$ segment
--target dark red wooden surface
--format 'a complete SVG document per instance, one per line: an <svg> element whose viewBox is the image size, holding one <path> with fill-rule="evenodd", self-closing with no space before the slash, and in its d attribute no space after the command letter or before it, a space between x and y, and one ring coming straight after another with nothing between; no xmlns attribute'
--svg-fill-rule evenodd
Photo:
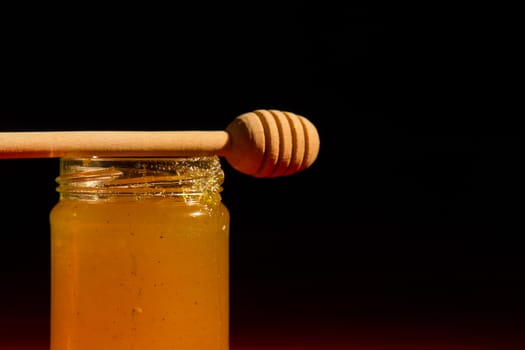
<svg viewBox="0 0 525 350"><path fill-rule="evenodd" d="M311 321L292 324L282 320L271 324L264 324L255 322L248 326L234 326L231 331L231 350L400 350L464 350L479 349L512 350L525 349L525 333L522 325L499 322L495 319L465 320L420 321L416 320L408 320L404 322L393 322L369 319L358 322L342 322L316 323ZM46 318L33 318L0 320L0 350L48 350L48 322Z"/></svg>

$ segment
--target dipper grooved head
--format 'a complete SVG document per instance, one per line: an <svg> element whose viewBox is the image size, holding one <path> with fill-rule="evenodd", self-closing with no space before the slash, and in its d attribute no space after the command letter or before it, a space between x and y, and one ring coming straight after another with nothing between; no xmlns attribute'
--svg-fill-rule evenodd
<svg viewBox="0 0 525 350"><path fill-rule="evenodd" d="M290 175L302 171L307 168L314 162L318 155L320 144L319 136L316 128L309 120L302 116L289 112L260 109L240 115L227 126L226 131L230 137L230 144L224 156L230 165L240 172L257 177L274 177Z"/></svg>

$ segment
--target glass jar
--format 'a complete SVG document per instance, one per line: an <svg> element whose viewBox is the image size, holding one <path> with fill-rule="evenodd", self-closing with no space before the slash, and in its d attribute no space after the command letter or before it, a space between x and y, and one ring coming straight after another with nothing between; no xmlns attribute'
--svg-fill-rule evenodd
<svg viewBox="0 0 525 350"><path fill-rule="evenodd" d="M57 190L61 197L50 213L51 235L51 350L117 350L121 349L154 350L166 349L189 350L229 350L228 328L229 314L228 277L229 213L220 196L224 174L217 156L180 158L89 158L61 159Z"/></svg>

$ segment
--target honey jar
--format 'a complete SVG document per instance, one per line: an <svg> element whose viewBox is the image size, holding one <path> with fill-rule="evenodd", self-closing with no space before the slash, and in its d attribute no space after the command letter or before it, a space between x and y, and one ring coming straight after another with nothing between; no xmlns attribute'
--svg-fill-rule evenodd
<svg viewBox="0 0 525 350"><path fill-rule="evenodd" d="M221 198L224 175L218 156L193 156L168 158L93 157L60 159L60 172L57 178L59 200L50 213L51 237L51 350L146 350L229 350L229 276L228 271L229 213Z"/></svg>

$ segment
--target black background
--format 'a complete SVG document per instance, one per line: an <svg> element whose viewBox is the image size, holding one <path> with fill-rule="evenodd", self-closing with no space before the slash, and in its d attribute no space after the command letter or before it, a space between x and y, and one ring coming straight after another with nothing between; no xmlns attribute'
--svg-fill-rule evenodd
<svg viewBox="0 0 525 350"><path fill-rule="evenodd" d="M513 54L494 29L499 13L471 8L389 8L368 2L317 6L300 1L277 5L203 5L149 9L128 5L119 9L97 8L46 10L45 17L39 8L26 9L4 25L2 49L4 57L0 121L1 131L36 130L223 130L237 115L257 109L284 109L307 117L318 129L322 145L316 162L304 172L283 178L257 179L235 172L226 161L223 200L231 212L231 277L232 331L251 325L303 322L312 325L361 322L461 322L459 327L521 329L524 320L523 195L522 170L523 130L504 119L506 102L496 95L506 88L498 77L508 75L507 57ZM54 180L58 172L58 159L0 160L3 199L0 244L0 301L7 318L47 317L49 305L49 245L48 214L57 199ZM513 32L511 19L505 28Z"/></svg>

